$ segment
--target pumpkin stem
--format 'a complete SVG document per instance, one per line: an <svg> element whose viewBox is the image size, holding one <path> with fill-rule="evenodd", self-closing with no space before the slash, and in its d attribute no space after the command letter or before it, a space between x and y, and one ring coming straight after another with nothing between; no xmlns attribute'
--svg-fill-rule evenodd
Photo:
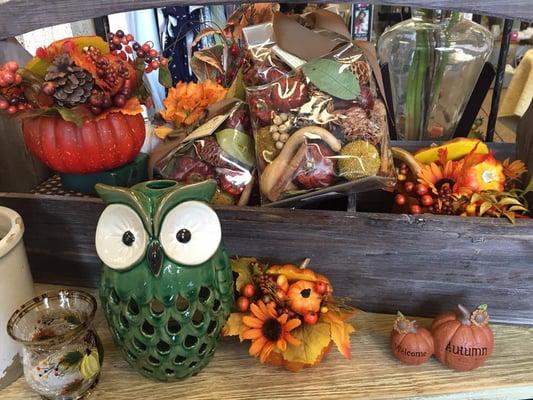
<svg viewBox="0 0 533 400"><path fill-rule="evenodd" d="M458 308L460 312L460 317L458 318L460 322L464 325L471 325L471 321L470 320L471 314L469 310L464 306L460 304L458 304Z"/></svg>
<svg viewBox="0 0 533 400"><path fill-rule="evenodd" d="M399 310L397 313L397 318L395 321L393 328L398 332L403 334L410 333L416 333L417 329L415 321L409 321Z"/></svg>
<svg viewBox="0 0 533 400"><path fill-rule="evenodd" d="M299 267L300 269L304 269L307 268L307 267L310 263L311 259L309 258L305 258L303 262L301 263Z"/></svg>

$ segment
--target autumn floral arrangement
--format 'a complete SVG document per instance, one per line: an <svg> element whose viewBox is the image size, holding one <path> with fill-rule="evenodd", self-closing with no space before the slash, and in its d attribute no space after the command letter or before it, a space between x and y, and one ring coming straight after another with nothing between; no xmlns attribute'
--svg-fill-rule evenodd
<svg viewBox="0 0 533 400"><path fill-rule="evenodd" d="M169 85L170 76L167 65L168 61L160 55L150 42L142 44L135 41L134 37L120 30L107 36L107 41L97 36L72 37L54 42L47 47L38 48L35 56L23 67L12 61L0 66L0 112L18 116L22 119L25 141L30 151L52 168L62 172L89 173L116 167L131 160L139 151L145 136L144 121L141 115L141 102L149 101L149 94L143 83L143 74L158 70L161 84Z"/></svg>
<svg viewBox="0 0 533 400"><path fill-rule="evenodd" d="M514 224L516 218L528 218L528 206L525 195L533 190L533 180L524 189L520 189L521 177L527 171L524 163L519 160L511 161L507 159L501 163L480 139L458 138L440 145L423 149L414 154L398 148L393 149L394 157L402 161L399 169L398 180L394 199L396 211L415 214L428 213L446 215L504 217Z"/></svg>
<svg viewBox="0 0 533 400"><path fill-rule="evenodd" d="M232 260L232 269L237 276L236 283L237 296L236 305L237 312L231 314L222 334L228 336L239 336L241 341L250 340L249 354L260 359L260 363L267 363L277 366L283 366L292 371L296 371L317 365L328 352L333 342L345 358L351 359L350 334L354 332L354 327L346 321L355 314L355 309L349 307L333 297L333 288L329 279L307 267L308 258L300 267L292 264L274 265L267 265L254 258L240 258Z"/></svg>
<svg viewBox="0 0 533 400"><path fill-rule="evenodd" d="M167 97L163 100L164 108L154 122L154 132L159 138L167 140L152 157L154 167L153 172L155 177L175 180L182 183L188 184L214 178L219 183L212 203L227 205L246 205L249 200L254 182L256 160L254 143L248 107L244 102L245 96L242 72L244 57L242 34L242 26L246 15L257 18L256 6L242 6L230 17L226 26L222 28L210 27L203 29L192 42L194 46L208 37L216 37L215 45L203 48L194 52L190 62L191 68L199 82L179 82L168 91Z"/></svg>

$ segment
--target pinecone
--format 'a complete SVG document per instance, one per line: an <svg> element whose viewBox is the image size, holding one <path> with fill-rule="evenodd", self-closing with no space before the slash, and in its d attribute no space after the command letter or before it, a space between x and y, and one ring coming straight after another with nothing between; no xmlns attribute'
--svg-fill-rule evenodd
<svg viewBox="0 0 533 400"><path fill-rule="evenodd" d="M91 94L94 83L94 81L90 73L75 65L68 54L63 54L56 57L50 67L48 68L45 80L54 84L55 88L54 97L59 105L65 107L73 107L85 103Z"/></svg>
<svg viewBox="0 0 533 400"><path fill-rule="evenodd" d="M232 165L222 157L223 151L217 142L215 138L211 136L212 137L207 137L202 141L197 142L195 145L198 156L201 160L216 167L225 168L231 168Z"/></svg>

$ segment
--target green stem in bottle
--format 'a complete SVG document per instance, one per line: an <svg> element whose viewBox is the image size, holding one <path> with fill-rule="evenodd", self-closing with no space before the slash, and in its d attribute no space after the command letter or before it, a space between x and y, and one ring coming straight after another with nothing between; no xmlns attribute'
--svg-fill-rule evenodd
<svg viewBox="0 0 533 400"><path fill-rule="evenodd" d="M451 32L454 27L460 19L461 13L453 10L444 32L444 39L443 48L446 49L439 58L438 64L434 79L433 91L432 92L430 106L435 106L440 92L440 89L446 66L448 62L449 57L449 53L447 50L450 46Z"/></svg>

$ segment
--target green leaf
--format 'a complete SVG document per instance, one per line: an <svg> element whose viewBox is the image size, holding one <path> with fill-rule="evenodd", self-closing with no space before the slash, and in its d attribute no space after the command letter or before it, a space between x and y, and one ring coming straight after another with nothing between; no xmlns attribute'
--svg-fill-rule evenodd
<svg viewBox="0 0 533 400"><path fill-rule="evenodd" d="M63 120L74 123L78 126L82 126L83 124L83 119L82 115L77 112L73 109L66 108L62 107L55 107L54 109L59 113Z"/></svg>
<svg viewBox="0 0 533 400"><path fill-rule="evenodd" d="M310 81L321 90L335 97L345 100L354 100L359 96L360 92L359 82L355 74L352 73L349 68L341 69L343 65L333 60L327 59L316 59L308 62L302 66L303 72Z"/></svg>
<svg viewBox="0 0 533 400"><path fill-rule="evenodd" d="M479 216L483 216L487 210L488 211L492 206L492 205L490 202L486 201L481 204L479 212Z"/></svg>
<svg viewBox="0 0 533 400"><path fill-rule="evenodd" d="M526 187L523 192L523 196L524 195L528 193L533 191L533 178L532 178Z"/></svg>
<svg viewBox="0 0 533 400"><path fill-rule="evenodd" d="M160 84L166 88L169 88L173 86L172 82L172 78L168 65L164 65L166 66L160 66L159 68L159 72L158 79Z"/></svg>
<svg viewBox="0 0 533 400"><path fill-rule="evenodd" d="M499 199L498 205L521 205L521 203L518 199L511 197L505 197L500 200Z"/></svg>
<svg viewBox="0 0 533 400"><path fill-rule="evenodd" d="M248 166L255 166L255 159L254 144L253 140L250 136L235 129L225 129L216 133L217 142L224 151L239 161Z"/></svg>
<svg viewBox="0 0 533 400"><path fill-rule="evenodd" d="M252 280L251 262L257 262L257 259L250 257L246 257L242 258L238 258L230 260L232 271L238 274L236 282L236 288L240 293L241 288Z"/></svg>
<svg viewBox="0 0 533 400"><path fill-rule="evenodd" d="M515 213L512 211L504 211L502 214L513 224L515 224Z"/></svg>
<svg viewBox="0 0 533 400"><path fill-rule="evenodd" d="M239 70L231 85L228 89L226 96L226 98L237 98L243 101L247 100L246 99L246 94L243 80L243 76L242 69L239 69Z"/></svg>
<svg viewBox="0 0 533 400"><path fill-rule="evenodd" d="M69 366L73 366L76 365L82 361L83 355L81 352L77 351L72 351L65 354L62 359L61 362Z"/></svg>
<svg viewBox="0 0 533 400"><path fill-rule="evenodd" d="M527 208L522 205L513 205L507 210L510 211L516 211L527 212L528 210Z"/></svg>

